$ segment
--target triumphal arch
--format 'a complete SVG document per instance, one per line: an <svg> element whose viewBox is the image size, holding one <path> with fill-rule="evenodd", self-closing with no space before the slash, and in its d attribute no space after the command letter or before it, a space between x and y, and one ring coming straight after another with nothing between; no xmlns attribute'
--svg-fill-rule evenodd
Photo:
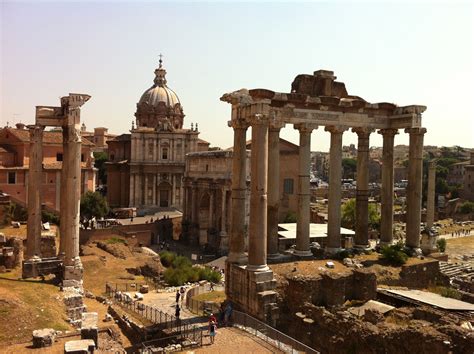
<svg viewBox="0 0 474 354"><path fill-rule="evenodd" d="M22 272L24 278L47 274L51 272L55 273L59 271L63 287L82 286L82 279L83 269L79 255L79 236L81 181L81 152L80 107L92 97L85 94L71 94L60 98L61 106L36 106L35 124L28 127L30 132L28 191L27 251ZM42 206L41 186L43 179L43 131L48 126L62 129L63 150L60 189L60 240L59 257L43 258L41 252Z"/></svg>
<svg viewBox="0 0 474 354"><path fill-rule="evenodd" d="M278 242L279 174L279 158L278 143L280 130L289 125L300 132L299 161L297 230L295 256L302 257L311 256L309 232L310 204L310 144L312 131L321 127L330 134L330 162L327 241L325 250L329 255L341 251L340 225L342 150L342 135L349 130L358 135L355 247L363 249L368 248L368 171L370 135L376 131L383 136L383 151L381 209L381 244L391 244L393 237L393 194L394 180L393 159L394 137L401 128L409 135L409 163L407 197L406 246L415 250L420 248L420 232L422 185L422 159L423 139L426 129L422 127L422 113L426 110L426 106L414 105L400 107L389 102L370 103L359 97L348 93L344 83L336 81L333 71L319 70L312 75L298 75L291 84L291 93L282 93L264 89L244 89L222 95L221 100L232 104L232 115L228 125L234 129L232 181L232 211L228 262L226 266L226 292L229 299L251 314L267 321L276 318L276 297L274 276L267 264L267 259L278 253ZM252 128L250 208L248 254L245 250L246 142L246 130Z"/></svg>

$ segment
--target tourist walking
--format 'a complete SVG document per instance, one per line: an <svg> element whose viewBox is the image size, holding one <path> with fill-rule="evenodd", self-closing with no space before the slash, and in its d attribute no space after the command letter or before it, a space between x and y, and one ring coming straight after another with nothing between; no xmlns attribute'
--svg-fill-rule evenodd
<svg viewBox="0 0 474 354"><path fill-rule="evenodd" d="M180 291L179 289L181 299L181 303L183 302L185 293L185 289L182 285L180 289Z"/></svg>
<svg viewBox="0 0 474 354"><path fill-rule="evenodd" d="M180 312L181 310L179 304L177 304L176 307L175 312L175 316L177 320L180 320Z"/></svg>
<svg viewBox="0 0 474 354"><path fill-rule="evenodd" d="M180 292L181 291L177 290L176 295L176 303L178 303L180 298Z"/></svg>
<svg viewBox="0 0 474 354"><path fill-rule="evenodd" d="M217 325L215 321L212 321L210 325L209 324L209 329L210 343L213 344L214 342L217 330Z"/></svg>
<svg viewBox="0 0 474 354"><path fill-rule="evenodd" d="M210 291L214 291L214 283L212 282L210 282Z"/></svg>

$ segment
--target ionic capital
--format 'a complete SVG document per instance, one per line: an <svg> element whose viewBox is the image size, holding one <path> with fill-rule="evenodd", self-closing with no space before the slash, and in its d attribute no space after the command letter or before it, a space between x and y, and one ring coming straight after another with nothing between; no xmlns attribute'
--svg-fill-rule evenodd
<svg viewBox="0 0 474 354"><path fill-rule="evenodd" d="M251 126L266 125L268 125L269 121L269 120L268 116L261 114L254 114L254 115L248 118L248 122L249 122Z"/></svg>
<svg viewBox="0 0 474 354"><path fill-rule="evenodd" d="M386 136L392 136L392 137L398 134L398 129L389 128L387 129L382 129L378 130L378 134L380 134L385 137Z"/></svg>
<svg viewBox="0 0 474 354"><path fill-rule="evenodd" d="M242 129L245 130L249 127L249 123L245 120L241 119L233 119L229 121L228 122L228 126L234 129L234 130L238 129Z"/></svg>
<svg viewBox="0 0 474 354"><path fill-rule="evenodd" d="M297 123L299 124L294 124L294 129L299 130L300 133L311 133L313 129L314 130L318 128L318 125L310 123Z"/></svg>
<svg viewBox="0 0 474 354"><path fill-rule="evenodd" d="M426 128L419 127L417 128L407 128L405 129L405 133L409 133L411 135L423 135L427 132Z"/></svg>
<svg viewBox="0 0 474 354"><path fill-rule="evenodd" d="M37 143L41 143L42 141L44 126L38 125L30 125L28 126L30 138L30 142Z"/></svg>
<svg viewBox="0 0 474 354"><path fill-rule="evenodd" d="M326 126L325 129L325 131L330 132L332 134L341 134L348 129L348 128L341 126Z"/></svg>
<svg viewBox="0 0 474 354"><path fill-rule="evenodd" d="M269 120L269 131L278 132L283 128L285 127L286 123L279 119L273 118Z"/></svg>
<svg viewBox="0 0 474 354"><path fill-rule="evenodd" d="M354 127L353 129L352 127L352 132L353 132L357 134L359 139L369 139L370 134L374 131L374 129L366 127Z"/></svg>

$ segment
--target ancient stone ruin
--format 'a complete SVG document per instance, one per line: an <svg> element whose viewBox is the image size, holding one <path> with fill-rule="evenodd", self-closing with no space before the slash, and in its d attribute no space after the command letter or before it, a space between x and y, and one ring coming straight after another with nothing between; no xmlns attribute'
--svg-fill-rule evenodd
<svg viewBox="0 0 474 354"><path fill-rule="evenodd" d="M279 175L279 153L277 148L280 130L290 123L300 132L297 229L295 257L311 257L309 231L310 209L309 177L311 132L321 126L331 134L328 218L327 254L337 254L342 248L340 226L342 136L345 131L351 128L358 138L355 248L368 249L368 170L370 134L376 130L383 136L383 158L381 204L381 245L391 244L393 239L394 185L393 152L395 136L400 128L410 135L407 199L406 245L416 252L420 251L420 235L422 180L422 159L423 139L426 129L422 127L422 113L426 110L426 106L414 105L400 107L387 102L369 103L360 97L348 94L344 83L336 81L333 71L319 70L312 75L298 75L292 83L290 93L282 93L264 89L241 90L225 94L220 99L232 105L232 115L228 125L234 129L232 184L232 210L229 249L226 277L226 292L229 299L249 313L265 320L274 319L276 294L273 273L267 265L267 258L278 255L278 241ZM252 126L250 213L248 255L245 250L246 146L246 130Z"/></svg>

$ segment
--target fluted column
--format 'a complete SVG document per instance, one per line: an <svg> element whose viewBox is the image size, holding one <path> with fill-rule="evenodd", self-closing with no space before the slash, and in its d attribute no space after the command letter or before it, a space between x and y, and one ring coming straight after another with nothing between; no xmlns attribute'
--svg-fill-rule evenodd
<svg viewBox="0 0 474 354"><path fill-rule="evenodd" d="M369 139L370 133L374 130L366 128L353 128L352 131L358 134L357 171L356 208L355 237L355 247L364 249L369 247L368 236L369 229L368 228L368 184L369 180L368 175L369 151Z"/></svg>
<svg viewBox="0 0 474 354"><path fill-rule="evenodd" d="M261 115L255 115L250 121L252 128L251 169L250 200L249 235L248 270L253 271L265 271L269 269L266 262L267 248L267 218L268 156L268 117Z"/></svg>
<svg viewBox="0 0 474 354"><path fill-rule="evenodd" d="M420 246L420 233L421 213L422 191L422 174L423 140L424 135L426 132L426 128L408 128L404 131L410 135L409 152L408 178L407 195L406 224L406 246L417 250Z"/></svg>
<svg viewBox="0 0 474 354"><path fill-rule="evenodd" d="M27 234L27 259L29 259L36 255L37 256L41 256L41 231L42 215L41 206L42 198L41 193L43 177L43 153L42 149L43 139L43 127L39 126L30 126L29 129L30 139L28 187L28 211Z"/></svg>
<svg viewBox="0 0 474 354"><path fill-rule="evenodd" d="M327 239L326 250L329 253L335 253L339 251L341 247L341 237L340 233L341 219L341 187L342 165L342 136L346 128L335 126L328 126L324 129L331 133L330 146L329 182L328 218L328 227L327 231L328 235Z"/></svg>
<svg viewBox="0 0 474 354"><path fill-rule="evenodd" d="M282 122L274 121L269 124L268 143L268 193L267 216L267 234L268 238L267 243L267 258L273 258L277 257L279 253L278 246L278 226L279 216L280 194L280 138L279 136L280 130L286 125Z"/></svg>
<svg viewBox="0 0 474 354"><path fill-rule="evenodd" d="M63 127L63 137L66 141L67 160L62 163L67 165L67 184L68 198L65 210L61 210L61 215L67 214L66 223L66 236L68 240L65 251L65 266L75 265L79 257L79 226L81 185L80 187L81 175L81 137L79 124Z"/></svg>
<svg viewBox="0 0 474 354"><path fill-rule="evenodd" d="M381 207L381 227L380 246L389 245L393 242L393 225L394 203L394 157L393 153L394 149L394 136L399 133L397 129L382 129L377 132L383 136L382 169Z"/></svg>
<svg viewBox="0 0 474 354"><path fill-rule="evenodd" d="M294 253L294 255L301 257L306 257L313 256L309 246L310 244L310 177L309 172L310 168L311 142L311 134L312 130L318 128L315 125L302 123L294 126L295 129L299 130L300 135L299 152L299 162L298 185L297 193L298 193L297 229L296 236L296 247Z"/></svg>
<svg viewBox="0 0 474 354"><path fill-rule="evenodd" d="M426 216L426 225L428 229L433 228L435 209L435 188L436 166L436 162L432 160L429 164L428 179L427 193Z"/></svg>
<svg viewBox="0 0 474 354"><path fill-rule="evenodd" d="M246 161L247 157L246 146L246 133L248 126L247 121L236 119L229 121L229 126L233 128L234 132L233 158L232 165L232 221L230 233L230 240L228 261L232 263L244 264L247 260L245 253L245 203L247 186L246 177L247 173L246 168Z"/></svg>

